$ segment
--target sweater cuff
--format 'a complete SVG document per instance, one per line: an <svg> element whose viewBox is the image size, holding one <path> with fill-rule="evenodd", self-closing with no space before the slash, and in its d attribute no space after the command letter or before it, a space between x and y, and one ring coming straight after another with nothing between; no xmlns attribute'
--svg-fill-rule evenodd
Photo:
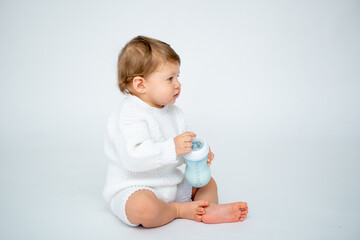
<svg viewBox="0 0 360 240"><path fill-rule="evenodd" d="M178 162L176 152L175 143L173 138L171 138L163 142L163 157L162 162L165 164L171 164L176 163Z"/></svg>

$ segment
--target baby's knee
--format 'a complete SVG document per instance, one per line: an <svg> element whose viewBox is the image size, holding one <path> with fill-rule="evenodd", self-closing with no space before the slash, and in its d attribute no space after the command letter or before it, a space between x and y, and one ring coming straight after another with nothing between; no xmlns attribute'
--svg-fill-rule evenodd
<svg viewBox="0 0 360 240"><path fill-rule="evenodd" d="M217 191L217 186L216 182L213 178L212 176L208 184L211 184Z"/></svg>
<svg viewBox="0 0 360 240"><path fill-rule="evenodd" d="M143 210L140 224L145 227L149 227L153 226L153 223L156 222L160 215L160 209L155 205L157 204L148 204Z"/></svg>
<svg viewBox="0 0 360 240"><path fill-rule="evenodd" d="M156 205L156 201L157 201L155 194L150 191L140 191L138 192L133 194L129 199L126 205L126 213L128 218L131 223L144 225L149 222L153 221L154 218L159 214L159 210Z"/></svg>
<svg viewBox="0 0 360 240"><path fill-rule="evenodd" d="M140 208L139 209L140 213L141 211L142 219L145 221L152 221L155 217L159 215L159 209L158 204L153 200L155 199L144 199Z"/></svg>

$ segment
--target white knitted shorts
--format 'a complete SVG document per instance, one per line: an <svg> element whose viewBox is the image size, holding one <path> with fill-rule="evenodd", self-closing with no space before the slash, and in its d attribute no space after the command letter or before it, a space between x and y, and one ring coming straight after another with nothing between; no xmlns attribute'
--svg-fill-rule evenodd
<svg viewBox="0 0 360 240"><path fill-rule="evenodd" d="M189 185L185 179L180 184L172 186L162 187L146 187L140 186L134 187L130 187L120 191L114 196L110 203L110 206L113 213L116 216L123 222L131 226L138 226L138 225L130 223L126 215L125 209L126 203L130 196L134 193L140 190L147 190L151 191L155 194L157 198L167 203L172 202L190 202L192 193L192 186Z"/></svg>

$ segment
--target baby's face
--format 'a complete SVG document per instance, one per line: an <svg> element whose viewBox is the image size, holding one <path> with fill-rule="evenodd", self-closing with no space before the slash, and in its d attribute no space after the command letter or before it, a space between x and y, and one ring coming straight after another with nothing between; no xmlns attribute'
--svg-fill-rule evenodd
<svg viewBox="0 0 360 240"><path fill-rule="evenodd" d="M178 80L179 74L179 63L167 62L159 66L158 70L152 73L147 77L145 81L146 95L144 100L149 104L154 107L162 108L164 106L170 104L174 104L177 98L179 97L181 89L181 85Z"/></svg>

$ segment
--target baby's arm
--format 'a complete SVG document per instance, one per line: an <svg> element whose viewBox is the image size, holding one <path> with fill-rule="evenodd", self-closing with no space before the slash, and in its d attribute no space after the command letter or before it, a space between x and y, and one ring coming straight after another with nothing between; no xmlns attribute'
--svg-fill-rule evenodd
<svg viewBox="0 0 360 240"><path fill-rule="evenodd" d="M122 134L120 134L120 138L117 145L119 156L123 165L127 170L135 172L140 172L153 170L169 164L175 164L178 162L174 140L173 138L165 139L161 142L156 142L152 139L146 122L141 121L120 127Z"/></svg>

